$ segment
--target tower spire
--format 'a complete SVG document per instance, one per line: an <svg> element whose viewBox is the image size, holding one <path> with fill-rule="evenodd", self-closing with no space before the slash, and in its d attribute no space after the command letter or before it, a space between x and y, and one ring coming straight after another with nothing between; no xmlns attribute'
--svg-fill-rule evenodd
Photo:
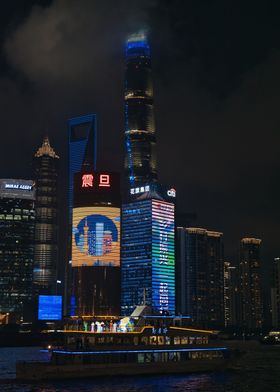
<svg viewBox="0 0 280 392"><path fill-rule="evenodd" d="M55 152L53 148L51 147L48 135L45 135L43 139L43 141L42 146L38 148L37 152L35 153L35 157L40 157L44 155L50 156L50 157L59 159L59 157Z"/></svg>

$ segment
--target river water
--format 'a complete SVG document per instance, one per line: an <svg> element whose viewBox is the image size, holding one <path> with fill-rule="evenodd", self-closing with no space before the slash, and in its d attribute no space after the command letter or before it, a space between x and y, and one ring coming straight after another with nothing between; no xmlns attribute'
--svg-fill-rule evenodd
<svg viewBox="0 0 280 392"><path fill-rule="evenodd" d="M231 367L225 371L201 374L185 375L168 375L133 377L115 377L107 378L74 380L31 384L22 384L16 383L13 379L15 376L15 364L16 360L48 360L48 354L44 353L40 353L39 348L0 348L0 391L33 392L138 392L178 392L189 391L196 392L200 391L211 392L280 392L280 346L263 346L259 345L253 349L247 349L247 353L239 359L235 361Z"/></svg>

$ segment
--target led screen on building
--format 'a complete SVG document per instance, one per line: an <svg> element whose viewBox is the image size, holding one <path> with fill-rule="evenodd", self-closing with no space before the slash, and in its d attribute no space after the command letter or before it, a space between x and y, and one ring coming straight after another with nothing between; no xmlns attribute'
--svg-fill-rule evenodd
<svg viewBox="0 0 280 392"><path fill-rule="evenodd" d="M152 265L153 287L153 307L163 311L167 311L171 314L175 314L175 261L174 232L174 204L155 200L152 200Z"/></svg>
<svg viewBox="0 0 280 392"><path fill-rule="evenodd" d="M91 207L74 207L73 212L72 239L72 267L89 266L120 266L120 208L117 207L97 206Z"/></svg>
<svg viewBox="0 0 280 392"><path fill-rule="evenodd" d="M39 295L38 314L38 320L61 320L62 318L62 296L52 295Z"/></svg>

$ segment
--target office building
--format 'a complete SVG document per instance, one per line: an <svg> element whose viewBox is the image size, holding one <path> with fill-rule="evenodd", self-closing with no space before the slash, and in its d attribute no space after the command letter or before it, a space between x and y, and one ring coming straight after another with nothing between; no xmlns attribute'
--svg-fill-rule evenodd
<svg viewBox="0 0 280 392"><path fill-rule="evenodd" d="M208 230L201 228L189 228L177 227L177 241L176 272L177 310L180 314L191 316L194 322L202 326L211 327L222 327L224 324L224 281L223 270L224 266L223 243L223 233Z"/></svg>
<svg viewBox="0 0 280 392"><path fill-rule="evenodd" d="M225 327L235 327L237 324L237 299L238 295L237 280L237 268L231 262L225 261L224 264L224 307Z"/></svg>
<svg viewBox="0 0 280 392"><path fill-rule="evenodd" d="M71 264L72 254L71 256L72 248L72 218L74 189L74 178L75 174L80 173L84 164L85 164L89 171L96 171L96 159L97 143L96 116L93 114L75 117L68 121L68 137L69 141L68 160L68 210L69 214L68 221L67 255L68 261L65 266L65 270L64 295L65 299L64 304L64 314L69 313L69 305L71 290Z"/></svg>
<svg viewBox="0 0 280 392"><path fill-rule="evenodd" d="M129 188L127 201L122 207L121 285L122 289L121 298L121 310L123 315L130 315L137 305L146 305L150 307L157 313L164 313L175 314L175 270L174 231L174 199L176 195L175 189L163 187L157 180L157 170L155 129L151 67L150 46L144 33L130 35L126 45L125 100L125 132L126 154L125 162L126 184Z"/></svg>
<svg viewBox="0 0 280 392"><path fill-rule="evenodd" d="M272 327L276 329L280 329L280 258L278 257L274 259L273 268L272 286L271 289L271 301L272 321Z"/></svg>
<svg viewBox="0 0 280 392"><path fill-rule="evenodd" d="M152 78L151 73L151 65L150 46L144 33L131 35L127 41L126 46L125 96L125 140L126 146L125 169L127 181L131 189L132 188L156 182L157 178L157 165L155 148L156 144L155 133L154 111Z"/></svg>
<svg viewBox="0 0 280 392"><path fill-rule="evenodd" d="M70 313L77 316L91 316L120 315L120 183L118 174L110 172L95 172L87 169L85 164L82 172L75 175L74 188L74 198L72 232L71 290Z"/></svg>
<svg viewBox="0 0 280 392"><path fill-rule="evenodd" d="M163 200L147 199L139 200L123 205L122 212L122 315L130 315L137 305L146 305L151 307L154 311L162 313L175 314L175 264L174 241L174 204Z"/></svg>
<svg viewBox="0 0 280 392"><path fill-rule="evenodd" d="M71 216L73 204L73 197L74 175L81 171L85 156L86 154L90 170L96 170L96 145L97 141L96 124L96 117L93 113L88 115L80 116L73 118L68 121L69 147L69 179L68 177L69 185L69 198L68 202L69 206L70 222L72 221L72 216Z"/></svg>
<svg viewBox="0 0 280 392"><path fill-rule="evenodd" d="M261 281L261 268L260 253L261 239L253 238L242 238L240 245L240 260L239 265L240 287L240 300L239 325L245 330L252 330L261 329L263 325L263 297Z"/></svg>
<svg viewBox="0 0 280 392"><path fill-rule="evenodd" d="M34 166L34 177L36 185L36 198L35 209L36 213L35 236L35 250L33 274L34 291L39 294L56 294L56 288L58 261L58 215L57 188L58 164L59 158L51 146L48 137L45 137L42 145L35 154L33 162Z"/></svg>
<svg viewBox="0 0 280 392"><path fill-rule="evenodd" d="M29 315L30 302L32 301L32 291L34 248L35 212L35 191L34 182L30 180L14 179L1 179L0 182L0 314L9 313L9 321L15 322L21 320L28 319Z"/></svg>

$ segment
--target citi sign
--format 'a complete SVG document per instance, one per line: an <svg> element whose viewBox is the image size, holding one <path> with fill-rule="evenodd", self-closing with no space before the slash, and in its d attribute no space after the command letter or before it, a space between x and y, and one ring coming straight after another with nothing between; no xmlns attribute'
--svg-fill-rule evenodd
<svg viewBox="0 0 280 392"><path fill-rule="evenodd" d="M172 188L167 191L167 195L170 197L174 197L175 199L176 195L176 190L173 188Z"/></svg>

